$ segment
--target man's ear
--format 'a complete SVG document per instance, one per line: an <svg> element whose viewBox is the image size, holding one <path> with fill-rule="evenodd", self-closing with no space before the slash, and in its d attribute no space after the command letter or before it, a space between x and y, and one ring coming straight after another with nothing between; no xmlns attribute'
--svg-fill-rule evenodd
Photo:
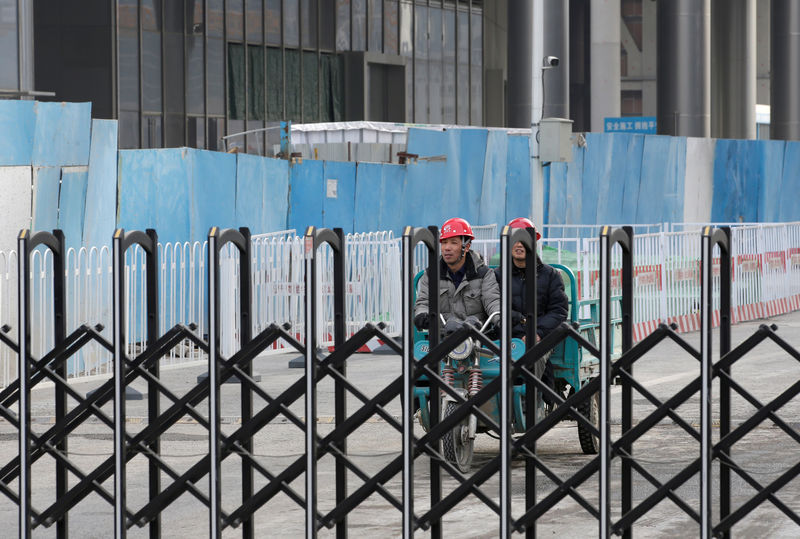
<svg viewBox="0 0 800 539"><path fill-rule="evenodd" d="M469 251L471 246L472 240L466 240L463 245L464 254L465 253Z"/></svg>

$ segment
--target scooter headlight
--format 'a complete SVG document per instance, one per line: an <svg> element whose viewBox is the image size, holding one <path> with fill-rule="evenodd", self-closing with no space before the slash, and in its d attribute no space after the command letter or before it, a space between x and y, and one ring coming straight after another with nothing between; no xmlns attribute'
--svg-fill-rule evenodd
<svg viewBox="0 0 800 539"><path fill-rule="evenodd" d="M454 360L462 360L466 359L471 356L474 346L472 339L467 338L460 343L449 353L449 357Z"/></svg>

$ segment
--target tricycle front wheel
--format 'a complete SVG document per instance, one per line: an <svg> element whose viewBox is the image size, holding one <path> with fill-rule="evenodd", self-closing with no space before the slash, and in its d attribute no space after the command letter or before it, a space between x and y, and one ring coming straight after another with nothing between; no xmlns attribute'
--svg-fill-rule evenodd
<svg viewBox="0 0 800 539"><path fill-rule="evenodd" d="M469 433L469 416L468 416L442 437L442 447L443 455L447 461L454 465L463 473L469 473L474 451L474 438L470 438ZM454 402L446 402L444 410L443 417L447 417L455 412L459 405Z"/></svg>
<svg viewBox="0 0 800 539"><path fill-rule="evenodd" d="M578 405L578 411L589 420L592 425L599 431L600 425L599 403L600 397L599 392L596 392L588 399ZM582 451L586 454L597 454L599 450L599 438L588 428L583 423L578 421L578 429L579 439Z"/></svg>

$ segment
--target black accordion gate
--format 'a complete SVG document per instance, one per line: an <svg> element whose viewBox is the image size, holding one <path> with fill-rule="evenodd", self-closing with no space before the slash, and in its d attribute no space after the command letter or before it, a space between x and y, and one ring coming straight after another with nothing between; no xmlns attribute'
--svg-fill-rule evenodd
<svg viewBox="0 0 800 539"><path fill-rule="evenodd" d="M19 234L19 344L1 332L0 339L19 356L19 379L0 392L0 414L19 436L19 454L0 467L0 492L18 507L20 536L29 537L35 528L55 526L59 537L68 536L70 511L92 493L113 507L115 536L123 538L131 527L148 527L151 538L170 528L161 514L180 497L188 494L208 508L208 535L220 538L223 528L239 527L244 537L255 537L254 515L280 494L304 509L306 536L313 537L323 528L333 528L338 538L348 535L348 515L375 494L400 514L404 537L426 529L436 538L445 535L442 517L470 495L497 514L497 534L506 537L517 531L535 537L537 521L563 500L571 499L597 521L599 536L632 536L635 523L660 502L669 500L698 525L700 536L728 536L739 521L766 500L799 525L799 513L780 500L777 493L800 474L800 462L764 485L737 462L732 451L736 443L767 419L799 444L800 433L774 413L800 393L800 379L766 403L761 403L731 377L732 366L760 343L770 339L796 361L800 354L766 325L732 350L730 328L731 260L730 229L705 229L702 234L701 349L697 350L666 324L633 345L633 229L603 229L600 239L599 347L566 322L513 361L511 347L510 250L517 241L525 246L529 262L535 261L536 239L532 230L504 229L501 236L502 283L501 334L499 345L474 328L465 327L442 339L433 323L428 354L421 361L413 358L413 255L419 242L429 250L429 282L438 283L438 229L406 227L402 237L402 331L399 341L384 333L382 324L368 324L348 338L346 332L345 239L341 229L309 229L305 232L305 343L279 321L252 336L250 231L212 228L208 246L208 340L196 336L192 327L176 326L161 333L158 315L158 252L156 231L116 231L113 237L113 341L102 338L100 328L85 326L65 335L64 238L60 231ZM30 333L31 307L27 264L33 250L42 244L53 252L54 347L39 359L31 356ZM669 339L698 361L697 377L662 402L634 377L634 364L660 343ZM634 443L663 420L669 420L698 442L697 458L665 480L656 478L634 454ZM599 376L564 399L534 375L534 364L558 344L570 338L600 362ZM536 442L562 420L570 418L599 439L599 453L567 477L559 476L537 452ZM439 363L469 336L498 357L501 374L466 399L443 380ZM147 255L146 341L138 356L125 356L124 252L138 244ZM443 457L440 440L459 423L474 414L500 441L499 453L467 474ZM368 397L347 378L348 359L375 336L388 345L402 364L402 374ZM220 352L220 251L229 244L239 251L239 351L226 358ZM375 415L402 439L397 456L378 470L364 471L348 451L348 437ZM277 394L268 394L253 376L252 361L280 339L305 357L305 375ZM186 339L208 355L208 377L180 397L160 380L159 360ZM305 433L304 452L279 471L267 469L254 452L253 439L279 418ZM114 375L87 397L76 391L67 380L66 361L94 341L114 355ZM208 452L183 471L171 466L161 455L162 436L186 415L208 433ZM81 469L70 456L68 440L89 418L113 429L113 454L90 469ZM333 250L333 350L324 354L317 344L318 249L325 244ZM616 244L622 248L622 354L611 359L611 250ZM38 435L31 428L31 389L46 379L54 384L55 423ZM44 508L32 505L31 467L45 455L54 460L55 501ZM443 393L458 404L454 412L443 417L439 398L430 398L430 429L415 433L415 387L424 376L433 396ZM126 431L126 388L137 379L148 386L147 424L134 435ZM220 387L232 377L240 382L241 423L227 435L221 430ZM148 459L148 490L145 503L131 507L125 466L136 454ZM712 357L712 249L719 246L721 275L719 356ZM335 506L320 511L317 465L327 455L335 462ZM320 383L333 381L334 419L330 431L318 432L317 397ZM514 384L525 385L526 430L512 437L511 398ZM223 460L239 456L241 484L236 496L226 493L221 480ZM757 411L737 426L731 425L731 392L748 401ZM619 437L612 437L610 393L613 382L621 385L621 427ZM701 405L699 430L675 411L699 392ZM734 509L731 503L732 473L757 493ZM685 501L676 490L699 474L699 506ZM712 441L712 380L719 379L719 437ZM547 393L559 406L537 422L536 394ZM534 342L536 285L528 287L528 342ZM633 423L634 391L656 409ZM524 482L524 511L512 511L512 481ZM600 428L580 412L598 392ZM480 407L500 394L500 422ZM579 493L578 487L596 477L597 501ZM651 484L648 496L633 496L634 477ZM555 486L543 499L537 499L537 477ZM385 407L400 398L402 415L395 418ZM403 483L400 497L386 483L399 477ZM500 491L487 492L486 481L499 477ZM612 489L611 475L619 464L619 489ZM224 511L222 499L238 499L233 510ZM528 283L535 283L535 263L528 263ZM438 294L433 291L429 308L436 317ZM427 460L427 481L414 473ZM304 399L304 417L289 408ZM514 458L524 459L524 470L512 471ZM718 511L712 505L712 487L718 485ZM457 485L444 495L443 477ZM347 410L348 397L360 402L356 410ZM266 404L254 410L254 395ZM113 416L101 408L113 402ZM302 478L303 492L291 485ZM113 477L113 491L102 485ZM612 499L621 510L612 514Z"/></svg>

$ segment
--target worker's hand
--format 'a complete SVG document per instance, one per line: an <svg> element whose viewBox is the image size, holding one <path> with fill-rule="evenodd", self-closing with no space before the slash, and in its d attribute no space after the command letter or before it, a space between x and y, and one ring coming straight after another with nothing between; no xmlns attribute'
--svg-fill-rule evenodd
<svg viewBox="0 0 800 539"><path fill-rule="evenodd" d="M515 326L521 324L525 319L525 318L521 312L512 310L511 317L512 326Z"/></svg>
<svg viewBox="0 0 800 539"><path fill-rule="evenodd" d="M450 317L446 322L444 327L443 332L445 336L449 335L457 331L463 327L464 321L458 319L454 317Z"/></svg>
<svg viewBox="0 0 800 539"><path fill-rule="evenodd" d="M416 328L420 331L429 329L430 323L430 316L428 312L424 312L416 315L414 319L414 324Z"/></svg>

